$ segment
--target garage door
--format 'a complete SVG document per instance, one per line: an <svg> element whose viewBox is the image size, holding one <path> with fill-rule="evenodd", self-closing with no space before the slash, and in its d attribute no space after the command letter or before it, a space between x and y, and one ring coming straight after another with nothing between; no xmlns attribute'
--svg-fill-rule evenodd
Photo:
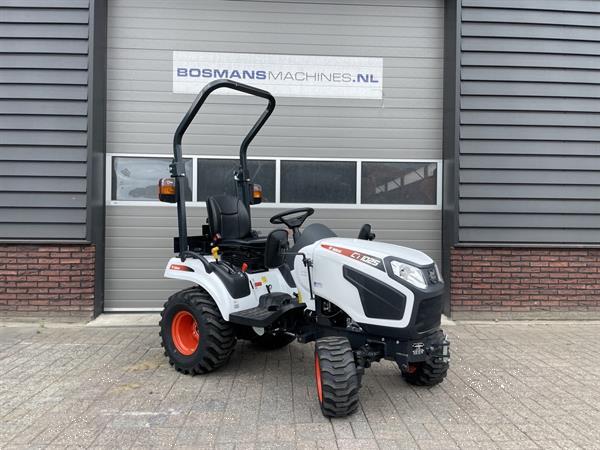
<svg viewBox="0 0 600 450"><path fill-rule="evenodd" d="M275 113L250 148L251 169L264 187L267 201L253 209L254 228L265 233L269 230L268 217L290 206L314 205L317 211L312 220L327 224L341 236L355 237L364 222L371 223L379 240L423 250L440 263L441 254L441 183L443 8L441 1L364 0L360 1L212 1L110 0L109 5L108 34L106 266L105 303L106 311L159 309L166 298L183 285L161 277L167 259L173 255L172 238L176 230L175 208L155 202L156 179L167 174L173 131L195 95L174 92L174 52L209 52L231 58L233 54L380 58L383 65L381 98L328 98L324 96L279 96ZM184 150L191 178L188 190L190 233L198 232L206 219L205 197L230 188L230 173L241 140L263 107L259 101L245 96L221 95L211 98L184 138Z"/></svg>

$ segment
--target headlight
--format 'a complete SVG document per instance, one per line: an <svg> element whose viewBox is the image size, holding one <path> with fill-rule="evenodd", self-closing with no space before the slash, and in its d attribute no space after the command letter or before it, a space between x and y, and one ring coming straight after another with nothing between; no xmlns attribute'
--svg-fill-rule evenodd
<svg viewBox="0 0 600 450"><path fill-rule="evenodd" d="M392 260L390 263L393 272L395 276L417 287L422 289L426 289L427 285L422 272L421 269L415 267L403 262Z"/></svg>

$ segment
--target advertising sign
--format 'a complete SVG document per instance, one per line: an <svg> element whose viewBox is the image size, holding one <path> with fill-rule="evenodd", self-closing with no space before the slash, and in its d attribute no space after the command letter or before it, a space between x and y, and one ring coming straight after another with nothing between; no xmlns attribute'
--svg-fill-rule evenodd
<svg viewBox="0 0 600 450"><path fill-rule="evenodd" d="M227 78L267 90L277 97L347 98L352 99L382 99L383 77L383 58L287 55L253 54L173 51L173 93L197 94L208 83L218 79ZM232 95L243 94L229 89L221 89L214 93Z"/></svg>

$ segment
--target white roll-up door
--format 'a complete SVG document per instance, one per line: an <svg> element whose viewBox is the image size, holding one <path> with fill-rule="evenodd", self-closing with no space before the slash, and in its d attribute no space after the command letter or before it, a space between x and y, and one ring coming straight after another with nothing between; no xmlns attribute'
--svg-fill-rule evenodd
<svg viewBox="0 0 600 450"><path fill-rule="evenodd" d="M421 249L439 262L441 255L441 208L443 8L442 0L418 1L387 0L307 2L109 0L108 36L106 265L105 310L159 309L168 296L183 285L161 277L168 258L173 255L172 238L177 232L175 208L154 202L156 179L165 175L172 150L173 132L195 95L173 92L174 52L209 52L219 54L246 54L260 62L260 55L289 55L370 58L380 59L383 66L381 98L334 98L306 96L278 96L275 113L250 147L249 156L259 159L252 166L265 187L268 202L253 208L254 228L266 232L269 228L268 218L279 210L308 203L318 209L312 220L325 223L342 236L355 237L363 223L370 223L379 240ZM222 176L235 161L241 140L263 107L260 101L242 96L219 95L211 98L185 136L183 146L191 174L188 210L191 233L198 233L206 218L204 197L230 181Z"/></svg>

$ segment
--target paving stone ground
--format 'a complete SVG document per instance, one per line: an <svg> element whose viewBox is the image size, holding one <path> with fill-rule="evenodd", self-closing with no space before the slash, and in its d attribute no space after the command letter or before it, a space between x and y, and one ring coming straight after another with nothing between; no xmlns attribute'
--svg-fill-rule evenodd
<svg viewBox="0 0 600 450"><path fill-rule="evenodd" d="M63 448L69 446L97 448L128 448L169 447L242 449L261 448L387 449L516 448L600 448L600 322L558 322L554 323L462 323L446 328L452 340L451 370L445 383L433 388L415 388L404 383L392 362L377 363L364 375L360 410L350 418L331 420L322 417L317 404L313 376L313 346L294 343L287 348L266 353L240 341L228 366L212 374L193 377L180 375L169 366L162 353L156 327L112 328L70 327L58 328L0 326L0 448Z"/></svg>

